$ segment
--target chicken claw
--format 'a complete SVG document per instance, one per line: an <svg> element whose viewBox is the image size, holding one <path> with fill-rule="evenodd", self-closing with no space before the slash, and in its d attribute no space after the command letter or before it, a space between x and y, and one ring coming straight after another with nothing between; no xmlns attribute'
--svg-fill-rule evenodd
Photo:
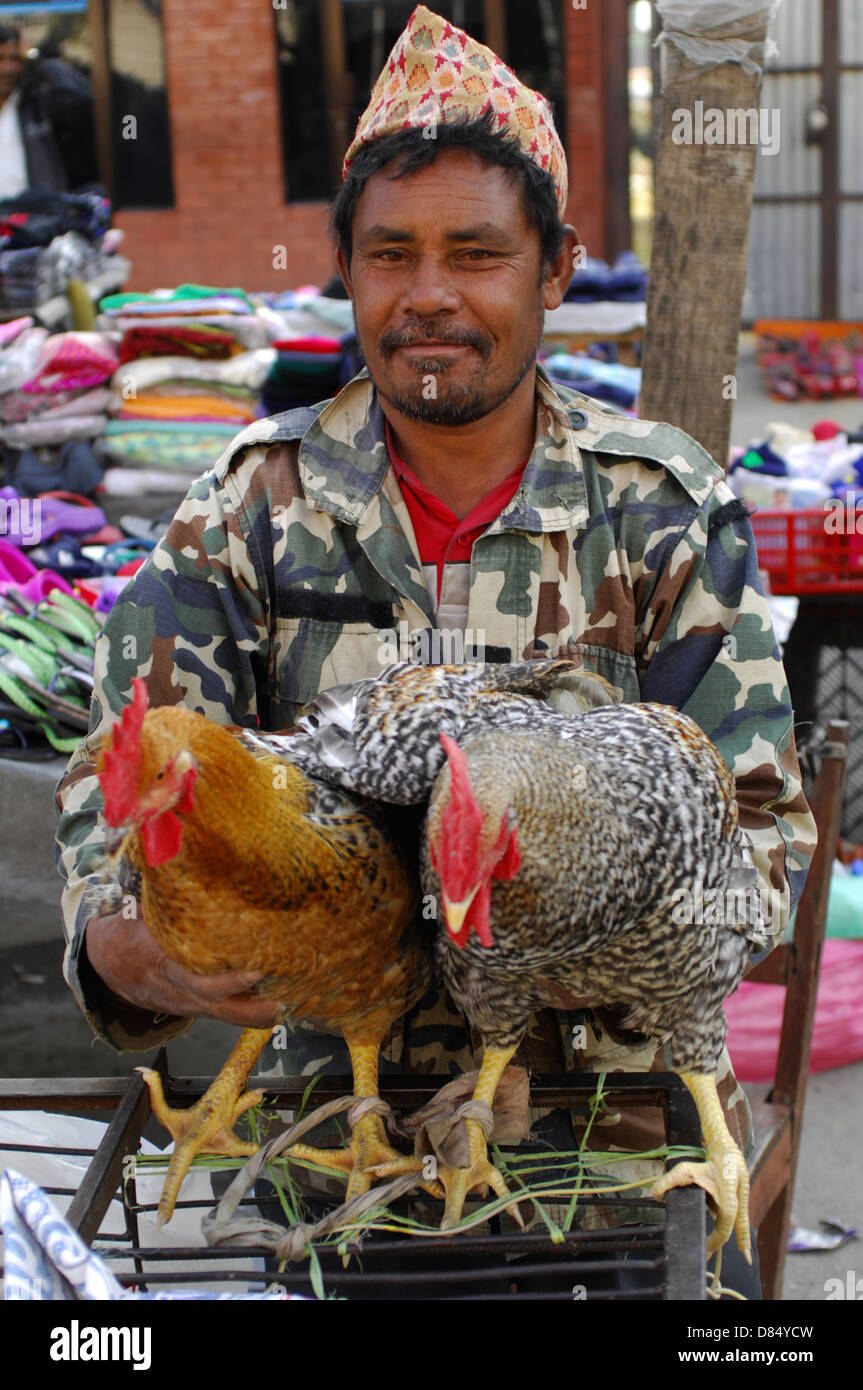
<svg viewBox="0 0 863 1390"><path fill-rule="evenodd" d="M707 1251L710 1255L721 1248L734 1230L738 1246L748 1263L752 1264L749 1216L749 1177L745 1160L727 1128L713 1078L689 1073L680 1073L682 1079L694 1098L701 1122L707 1155L706 1162L680 1162L653 1185L650 1195L659 1198L673 1188L694 1183L701 1186L712 1199L717 1209L714 1228L707 1242Z"/></svg>
<svg viewBox="0 0 863 1390"><path fill-rule="evenodd" d="M350 1173L345 1198L346 1203L370 1190L372 1179L382 1176L381 1167L387 1171L415 1171L401 1167L402 1163L411 1161L389 1144L380 1115L372 1113L361 1117L354 1126L350 1143L346 1149L317 1149L301 1143L292 1146L287 1152L287 1157L317 1164L321 1166ZM437 1184L423 1184L432 1196L443 1196L443 1189Z"/></svg>
<svg viewBox="0 0 863 1390"><path fill-rule="evenodd" d="M387 1139L380 1113L368 1108L353 1124L351 1142L345 1150L320 1149L301 1144L294 1145L286 1152L289 1157L350 1173L345 1200L349 1201L369 1191L373 1177L379 1176L374 1170L381 1164L392 1165L401 1163L406 1157L391 1146ZM354 1092L360 1106L364 1100L373 1104L378 1101L378 1062L380 1046L379 1040L358 1039L345 1030L345 1039L350 1053L354 1083ZM438 1184L424 1185L431 1195L442 1196L442 1190Z"/></svg>
<svg viewBox="0 0 863 1390"><path fill-rule="evenodd" d="M516 1050L516 1045L502 1047L486 1046L471 1102L455 1113L457 1118L463 1120L467 1141L467 1164L462 1168L436 1160L436 1174L447 1195L440 1230L451 1230L460 1222L466 1195L476 1187L491 1188L500 1197L505 1198L511 1195L500 1172L488 1160L487 1141L493 1127L492 1104L502 1075ZM409 1172L425 1171L429 1155L416 1155L396 1163L377 1165L374 1176L387 1177ZM516 1204L506 1209L520 1225L524 1224ZM482 1122L475 1116L477 1112L483 1117Z"/></svg>
<svg viewBox="0 0 863 1390"><path fill-rule="evenodd" d="M441 1231L453 1229L461 1220L465 1200L469 1192L480 1186L484 1192L489 1186L499 1197L506 1198L511 1195L501 1173L488 1159L486 1134L478 1120L468 1118L464 1122L467 1130L469 1150L469 1167L458 1168L435 1163L435 1174L444 1191L432 1195L445 1195L445 1207L440 1227ZM402 1157L396 1162L377 1165L374 1170L374 1177L391 1177L410 1172L427 1171L428 1156ZM520 1226L524 1224L516 1205L507 1207L507 1211Z"/></svg>
<svg viewBox="0 0 863 1390"><path fill-rule="evenodd" d="M232 1157L249 1157L257 1151L258 1145L242 1141L232 1132L234 1125L243 1113L261 1101L265 1093L259 1089L240 1094L252 1068L271 1035L271 1029L245 1029L220 1074L202 1098L189 1109L179 1110L166 1105L160 1074L149 1068L137 1067L150 1091L152 1112L158 1120L173 1136L175 1144L158 1207L156 1224L159 1228L171 1219L179 1190L194 1158L200 1153L214 1153Z"/></svg>

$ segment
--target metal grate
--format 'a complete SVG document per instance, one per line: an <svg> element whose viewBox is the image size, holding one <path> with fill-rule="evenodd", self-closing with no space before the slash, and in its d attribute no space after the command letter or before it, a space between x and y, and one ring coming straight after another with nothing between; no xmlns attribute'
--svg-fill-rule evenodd
<svg viewBox="0 0 863 1390"><path fill-rule="evenodd" d="M448 1237L413 1238L374 1232L351 1244L347 1268L333 1244L316 1247L326 1296L354 1300L494 1301L503 1300L697 1300L705 1298L705 1194L697 1187L672 1190L664 1200L664 1222L636 1224L646 1205L643 1197L580 1197L580 1209L589 1216L591 1207L612 1208L618 1225L606 1230L572 1229L556 1244L545 1228L503 1232L495 1217L485 1230ZM132 1079L0 1079L0 1109L40 1109L82 1114L112 1108L115 1113L68 1210L67 1219L91 1245L98 1238L98 1250L126 1286L151 1291L172 1285L240 1284L260 1288L277 1285L290 1292L314 1296L307 1261L279 1271L270 1252L252 1248L176 1246L149 1248L140 1243L138 1217L156 1206L138 1203L135 1179L121 1184L124 1157L135 1152L150 1114L149 1093L137 1073ZM698 1145L701 1131L693 1102L675 1074L614 1074L606 1079L606 1095L616 1108L659 1106L664 1116L668 1144ZM573 1074L532 1076L531 1099L533 1106L585 1109L595 1092L595 1080ZM381 1094L396 1109L412 1109L426 1103L440 1086L441 1077L382 1077ZM210 1083L208 1078L170 1078L162 1052L158 1060L168 1104L181 1106L198 1100ZM280 1109L298 1108L309 1081L305 1078L259 1078ZM244 1204L278 1222L281 1209L269 1183L260 1183ZM351 1077L320 1076L315 1092L316 1103L351 1092ZM125 1230L101 1233L102 1222L114 1197L124 1202ZM213 1198L178 1202L177 1210L210 1210ZM258 1256L260 1267L250 1272L249 1259ZM33 1144L32 1152L56 1152Z"/></svg>

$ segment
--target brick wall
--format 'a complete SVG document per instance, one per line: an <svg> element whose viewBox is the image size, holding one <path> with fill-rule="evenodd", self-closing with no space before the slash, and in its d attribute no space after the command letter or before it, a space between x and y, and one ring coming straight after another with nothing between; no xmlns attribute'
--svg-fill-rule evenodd
<svg viewBox="0 0 863 1390"><path fill-rule="evenodd" d="M288 204L284 201L273 9L265 0L236 0L218 7L211 0L163 0L167 87L172 136L175 208L166 210L120 210L115 221L125 232L124 250L134 265L128 288L142 290L189 281L259 290L274 290L327 281L335 271L324 203ZM568 89L567 145L570 169L569 220L575 223L591 254L602 254L604 207L600 3L589 0L587 9L566 9L565 58ZM287 246L287 270L273 269L273 247Z"/></svg>
<svg viewBox="0 0 863 1390"><path fill-rule="evenodd" d="M329 280L335 268L326 230L326 205L319 203L287 205L284 200L273 8L263 0L231 0L230 5L214 6L211 0L163 0L167 87L172 136L175 208L167 210L120 210L115 221L125 232L124 250L134 265L129 287L140 290L187 281L273 290ZM288 269L273 269L273 246L286 245Z"/></svg>
<svg viewBox="0 0 863 1390"><path fill-rule="evenodd" d="M605 141L603 106L603 84L601 0L587 0L584 8L568 7L564 27L564 55L567 90L567 115L566 144L569 174L569 195L566 218L578 229L580 240L591 256L604 256L606 212Z"/></svg>

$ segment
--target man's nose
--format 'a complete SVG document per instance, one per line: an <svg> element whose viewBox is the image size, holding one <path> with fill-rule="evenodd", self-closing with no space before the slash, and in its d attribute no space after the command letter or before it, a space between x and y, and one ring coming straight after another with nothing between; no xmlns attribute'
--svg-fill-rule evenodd
<svg viewBox="0 0 863 1390"><path fill-rule="evenodd" d="M419 259L414 268L401 297L400 306L402 310L426 317L442 311L456 311L460 306L460 299L453 283L451 272L444 261L436 257L427 256Z"/></svg>

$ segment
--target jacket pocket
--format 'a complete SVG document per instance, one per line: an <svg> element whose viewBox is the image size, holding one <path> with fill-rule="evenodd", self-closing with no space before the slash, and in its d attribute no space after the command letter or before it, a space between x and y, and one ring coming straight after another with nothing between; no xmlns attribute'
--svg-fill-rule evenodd
<svg viewBox="0 0 863 1390"><path fill-rule="evenodd" d="M613 687L623 703L638 703L642 701L642 697L635 658L630 654L599 645L572 642L561 646L555 655L582 662L585 671L600 675Z"/></svg>
<svg viewBox="0 0 863 1390"><path fill-rule="evenodd" d="M285 618L276 620L272 644L275 684L281 701L301 705L315 698L319 692L333 686L379 675L388 663L390 650L384 640L386 632L368 622L342 623L310 618Z"/></svg>

